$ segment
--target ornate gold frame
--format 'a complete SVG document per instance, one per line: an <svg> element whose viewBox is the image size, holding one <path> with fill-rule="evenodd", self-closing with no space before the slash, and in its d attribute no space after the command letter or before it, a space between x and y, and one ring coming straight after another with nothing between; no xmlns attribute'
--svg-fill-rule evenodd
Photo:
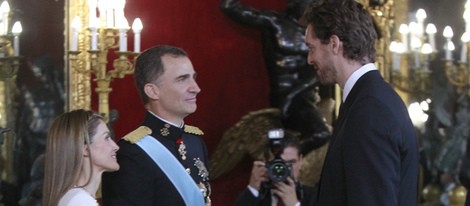
<svg viewBox="0 0 470 206"><path fill-rule="evenodd" d="M79 16L83 20L87 20L81 25L88 25L88 11L87 0L67 0L65 4L65 37L64 47L65 49L65 63L67 82L67 97L66 110L68 111L76 109L91 109L91 77L90 72L86 73L80 73L71 69L71 60L68 55L69 47L72 34L71 24L72 20L75 16ZM90 67L89 64L85 64L90 57L90 53L83 52L75 56L78 61L79 67L89 71ZM83 51L90 47L90 37L84 32L80 32L80 34L78 46L79 50ZM87 26L82 26L81 31L85 31Z"/></svg>

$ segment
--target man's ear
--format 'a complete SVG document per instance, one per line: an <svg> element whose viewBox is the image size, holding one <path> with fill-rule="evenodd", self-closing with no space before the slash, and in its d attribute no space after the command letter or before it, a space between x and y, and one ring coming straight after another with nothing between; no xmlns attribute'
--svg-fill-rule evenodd
<svg viewBox="0 0 470 206"><path fill-rule="evenodd" d="M330 45L332 50L334 54L339 54L342 49L342 42L338 36L336 35L332 35L330 38Z"/></svg>
<svg viewBox="0 0 470 206"><path fill-rule="evenodd" d="M159 99L159 90L158 86L155 86L157 85L150 83L148 83L144 85L144 90L145 94L149 97L147 98L157 100Z"/></svg>

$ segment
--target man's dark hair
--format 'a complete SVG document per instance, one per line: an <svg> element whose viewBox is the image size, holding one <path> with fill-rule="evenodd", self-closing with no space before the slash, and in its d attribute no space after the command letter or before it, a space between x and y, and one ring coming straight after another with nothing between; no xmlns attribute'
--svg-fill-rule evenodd
<svg viewBox="0 0 470 206"><path fill-rule="evenodd" d="M159 45L148 49L144 51L137 57L135 65L135 70L134 74L136 86L139 93L144 104L148 103L148 98L145 93L144 88L145 84L150 83L156 83L159 77L163 74L164 70L164 66L162 61L162 57L166 55L170 55L174 57L187 57L187 53L183 49L172 46L166 45Z"/></svg>
<svg viewBox="0 0 470 206"><path fill-rule="evenodd" d="M288 147L292 147L297 148L298 152L298 155L301 156L306 155L301 153L301 147L299 139L299 133L288 130L284 130L285 136L283 140L283 145L284 149Z"/></svg>
<svg viewBox="0 0 470 206"><path fill-rule="evenodd" d="M308 6L302 19L302 24L311 25L314 29L314 33L309 34L320 39L323 44L328 44L331 36L336 35L343 43L343 55L347 58L360 62L363 64L374 62L376 57L375 45L375 41L377 38L377 33L375 29L371 15L362 5L354 0L320 0L313 3Z"/></svg>

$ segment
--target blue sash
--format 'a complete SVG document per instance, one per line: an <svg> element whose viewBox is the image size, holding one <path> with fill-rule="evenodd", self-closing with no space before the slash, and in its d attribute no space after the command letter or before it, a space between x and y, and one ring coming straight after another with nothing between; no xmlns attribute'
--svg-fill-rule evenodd
<svg viewBox="0 0 470 206"><path fill-rule="evenodd" d="M197 206L204 206L204 199L201 192L196 184L190 175L186 171L181 164L168 149L164 146L152 136L147 135L143 138L139 140L136 144L141 147L162 170L166 175L175 187L184 201L186 205Z"/></svg>

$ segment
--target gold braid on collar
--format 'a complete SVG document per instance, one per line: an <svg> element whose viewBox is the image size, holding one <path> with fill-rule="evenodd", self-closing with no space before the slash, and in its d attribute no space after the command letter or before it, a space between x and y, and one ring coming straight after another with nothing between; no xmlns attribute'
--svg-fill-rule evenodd
<svg viewBox="0 0 470 206"><path fill-rule="evenodd" d="M200 136L204 134L202 130L201 130L197 127L188 125L184 125L184 132L191 134L197 135Z"/></svg>
<svg viewBox="0 0 470 206"><path fill-rule="evenodd" d="M139 140L146 136L151 134L152 132L153 131L149 128L145 126L140 126L140 127L133 131L127 134L124 138L124 140L131 142L133 144L137 143Z"/></svg>

